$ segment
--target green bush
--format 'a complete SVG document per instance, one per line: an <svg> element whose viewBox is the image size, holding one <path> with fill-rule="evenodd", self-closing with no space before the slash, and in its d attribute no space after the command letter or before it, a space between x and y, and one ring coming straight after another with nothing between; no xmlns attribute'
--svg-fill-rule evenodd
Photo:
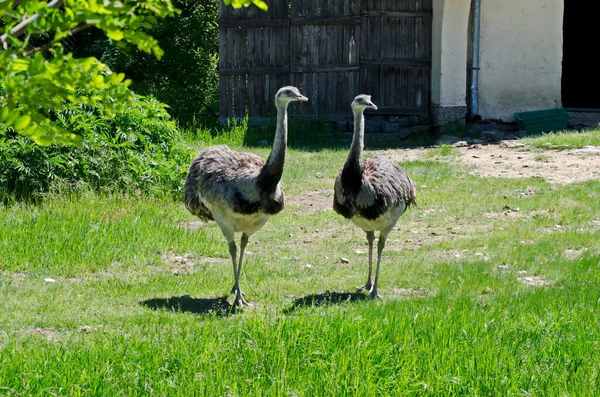
<svg viewBox="0 0 600 397"><path fill-rule="evenodd" d="M36 199L52 189L64 189L71 191L84 187L97 191L133 191L177 197L182 190L182 186L192 154L182 146L179 132L165 109L165 105L150 97L137 96L125 105L124 110L112 115L88 107L71 104L56 114L56 124L82 136L83 142L82 147L53 145L45 147L36 146L31 140L10 131L0 131L0 196L5 200L10 197L18 199Z"/></svg>

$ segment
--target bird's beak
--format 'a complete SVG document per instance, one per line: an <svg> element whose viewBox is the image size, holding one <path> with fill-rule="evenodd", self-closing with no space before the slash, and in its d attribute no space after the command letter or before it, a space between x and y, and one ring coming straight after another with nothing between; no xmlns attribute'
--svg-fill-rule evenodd
<svg viewBox="0 0 600 397"><path fill-rule="evenodd" d="M300 95L295 98L298 100L303 101L307 101L310 99L302 95Z"/></svg>
<svg viewBox="0 0 600 397"><path fill-rule="evenodd" d="M379 109L378 108L376 105L371 102L370 104L369 102L369 107L375 110Z"/></svg>

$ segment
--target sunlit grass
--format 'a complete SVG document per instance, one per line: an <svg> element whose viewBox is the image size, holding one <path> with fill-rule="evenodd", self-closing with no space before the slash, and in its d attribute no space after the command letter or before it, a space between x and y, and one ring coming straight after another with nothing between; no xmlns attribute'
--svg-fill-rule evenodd
<svg viewBox="0 0 600 397"><path fill-rule="evenodd" d="M424 158L431 159L437 157L442 157L457 156L461 154L451 145L447 144L443 144L430 149L424 153Z"/></svg>
<svg viewBox="0 0 600 397"><path fill-rule="evenodd" d="M533 148L544 149L562 150L580 148L587 146L600 146L600 129L588 129L590 130L578 131L569 131L550 133L534 136L522 138L521 141L522 142Z"/></svg>
<svg viewBox="0 0 600 397"><path fill-rule="evenodd" d="M242 288L254 306L234 315L207 309L205 302L217 302L233 285L233 273L226 244L216 224L199 225L179 201L131 195L51 197L38 206L17 204L0 208L0 395L208 395L212 396L479 395L566 395L591 396L600 394L599 300L600 280L600 181L556 186L539 179L482 178L469 175L454 165L429 160L401 164L416 183L418 207L407 210L388 240L381 269L380 292L385 299L375 302L359 299L353 288L366 282L367 262L365 234L330 210L333 181L347 154L347 150L290 151L288 155L282 182L289 205L251 238L242 274ZM296 307L296 300L335 296L327 291L343 291L350 302ZM329 203L316 212L293 202L294 198L316 191ZM267 156L270 149L233 147ZM157 310L147 302L177 303ZM436 156L452 154L452 150L440 147Z"/></svg>

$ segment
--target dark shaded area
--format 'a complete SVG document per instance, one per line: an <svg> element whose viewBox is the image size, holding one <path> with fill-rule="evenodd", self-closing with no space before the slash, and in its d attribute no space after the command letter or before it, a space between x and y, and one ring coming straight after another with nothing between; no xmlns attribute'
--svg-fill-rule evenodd
<svg viewBox="0 0 600 397"><path fill-rule="evenodd" d="M157 20L145 32L157 39L164 54L161 59L141 51L129 44L108 39L100 29L91 28L81 32L74 38L66 38L64 44L66 49L77 57L86 57L93 56L109 66L113 71L125 73L126 77L132 80L131 90L141 95L151 95L169 106L168 112L183 126L193 125L197 122L214 125L218 117L218 103L219 97L218 78L219 29L218 25L219 1L174 0L172 4L182 12L175 16Z"/></svg>
<svg viewBox="0 0 600 397"><path fill-rule="evenodd" d="M306 307L314 307L332 305L337 305L350 302L354 302L366 300L369 296L361 292L349 292L327 291L323 293L308 295L303 297L297 298L292 305L292 306L284 310L285 315L291 313L298 309Z"/></svg>
<svg viewBox="0 0 600 397"><path fill-rule="evenodd" d="M352 141L353 132L325 131L322 126L317 123L291 117L288 123L288 148L311 151L317 151L333 149L349 149ZM379 149L412 148L425 147L435 145L437 139L440 135L447 134L459 136L479 137L479 133L470 133L466 127L461 126L460 131L440 132L438 128L431 126L426 130L415 132L404 138L381 139L394 134L376 133L367 133L365 137L365 150ZM259 146L271 147L275 133L276 128L274 120L267 120L261 125L249 124L245 135L243 144L248 147Z"/></svg>
<svg viewBox="0 0 600 397"><path fill-rule="evenodd" d="M597 27L597 19L600 14L600 1L589 1L585 2L574 0L565 0L563 31L564 35L563 50L562 102L564 107L577 108L600 108L600 97L598 93L600 89L600 75L598 67L591 54L595 51L595 44L598 36Z"/></svg>
<svg viewBox="0 0 600 397"><path fill-rule="evenodd" d="M178 312L187 312L202 315L213 314L217 316L226 316L237 313L237 311L227 300L227 296L212 298L192 298L188 296L176 297L175 296L170 298L154 298L142 301L140 304L154 310L159 310L163 309Z"/></svg>

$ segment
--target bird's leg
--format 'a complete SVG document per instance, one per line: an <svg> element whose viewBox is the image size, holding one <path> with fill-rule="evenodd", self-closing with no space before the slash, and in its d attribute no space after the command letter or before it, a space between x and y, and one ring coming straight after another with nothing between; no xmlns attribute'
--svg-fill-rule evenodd
<svg viewBox="0 0 600 397"><path fill-rule="evenodd" d="M365 233L368 241L369 249L369 256L368 261L369 259L369 265L368 278L367 283L363 286L358 288L359 291L364 290L365 290L369 292L371 291L373 286L372 281L372 260L373 246L373 242L375 238L375 235L373 231L369 231Z"/></svg>
<svg viewBox="0 0 600 397"><path fill-rule="evenodd" d="M232 293L234 293L235 297L234 306L248 306L249 304L244 300L242 291L239 284L239 280L243 261L243 257L246 246L248 241L248 237L246 233L242 233L240 245L240 252L239 263L236 268L235 258L232 254L233 263L234 267L235 283L232 289ZM235 250L235 243L234 248Z"/></svg>
<svg viewBox="0 0 600 397"><path fill-rule="evenodd" d="M377 288L381 261L382 253L386 243L387 235L381 233L379 238L377 247L378 251L378 258L373 287L371 291L370 298L373 299L377 298L381 298L377 292Z"/></svg>
<svg viewBox="0 0 600 397"><path fill-rule="evenodd" d="M230 293L235 294L239 289L242 295L244 294L239 285L239 277L241 273L241 267L243 259L244 252L248 239L246 235L245 233L242 233L240 244L240 253L239 262L234 265L234 274L236 282L232 288ZM244 239L245 235L247 238Z"/></svg>

